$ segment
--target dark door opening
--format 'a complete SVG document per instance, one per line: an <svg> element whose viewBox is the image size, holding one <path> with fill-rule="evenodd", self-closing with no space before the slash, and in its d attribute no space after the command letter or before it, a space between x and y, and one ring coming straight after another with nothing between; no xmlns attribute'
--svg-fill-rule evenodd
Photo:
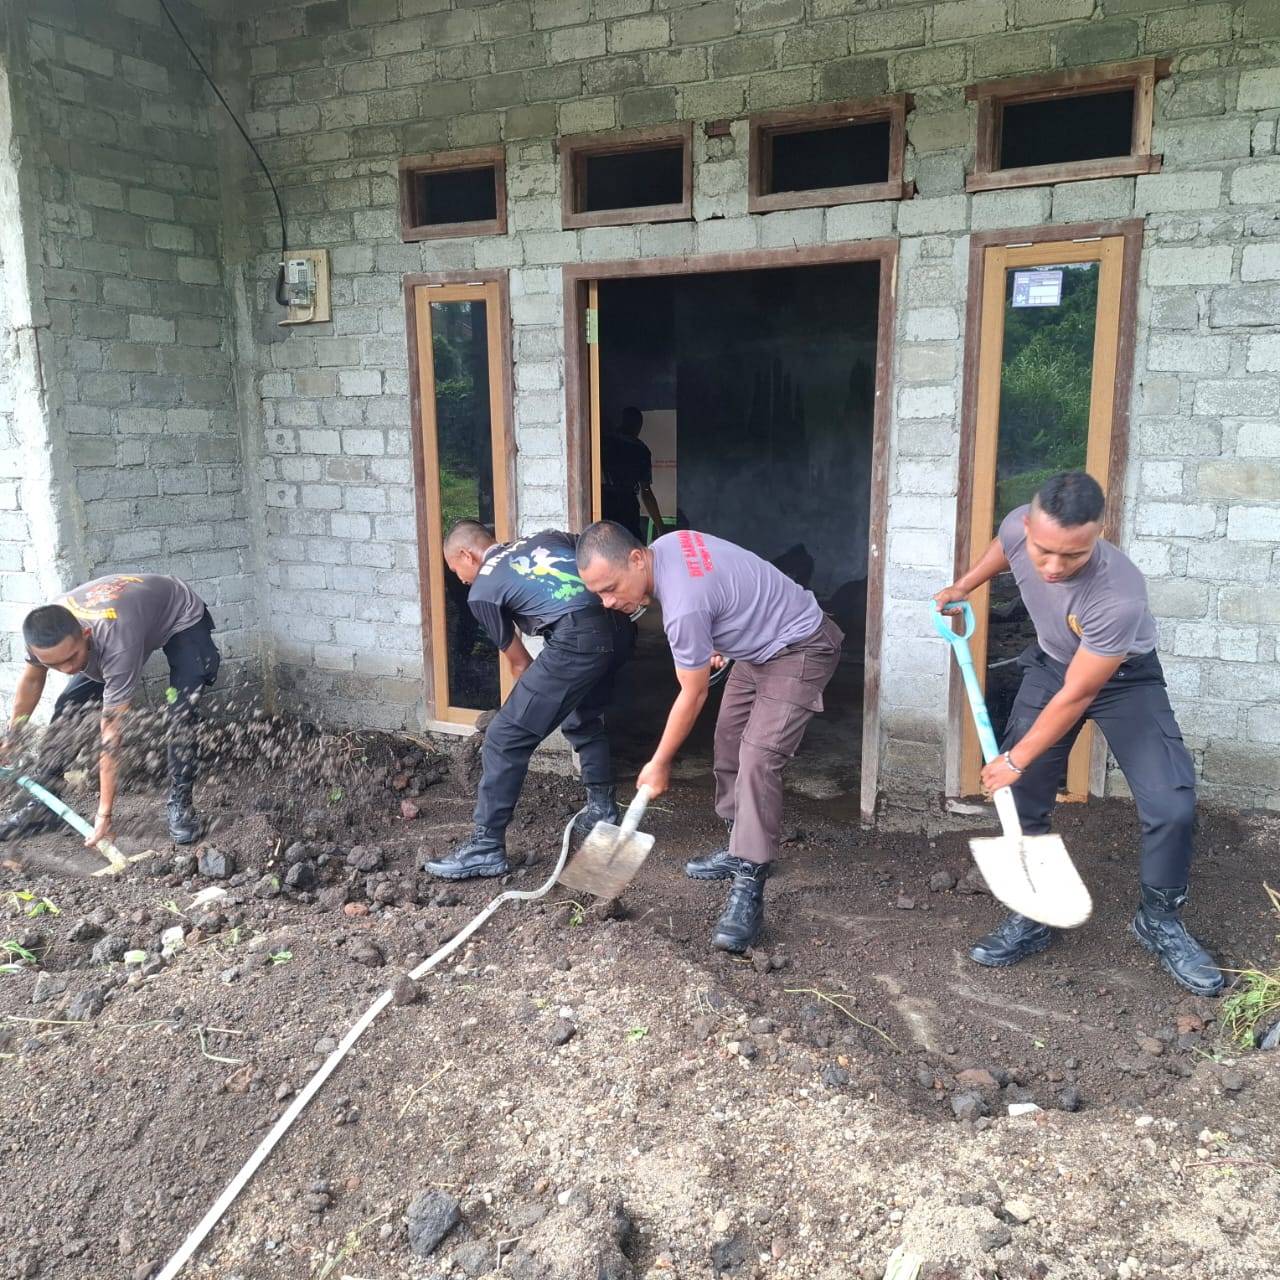
<svg viewBox="0 0 1280 1280"><path fill-rule="evenodd" d="M600 280L598 299L600 421L605 432L615 429L627 407L647 415L641 435L655 453L655 492L667 523L711 533L747 547L808 586L847 633L843 661L789 777L789 785L818 799L857 791L861 740L880 269L878 260L787 268ZM623 761L640 763L656 743L676 685L659 619L652 613L641 623L641 645L625 677L614 722L627 728L615 743ZM715 705L711 705L682 753L682 772L691 776L709 771Z"/></svg>

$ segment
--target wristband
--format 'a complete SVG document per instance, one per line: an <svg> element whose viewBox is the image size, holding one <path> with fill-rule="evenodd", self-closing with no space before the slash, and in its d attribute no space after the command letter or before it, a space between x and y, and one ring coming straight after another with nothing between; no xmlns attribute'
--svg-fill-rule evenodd
<svg viewBox="0 0 1280 1280"><path fill-rule="evenodd" d="M1022 775L1025 771L1016 765L1009 751L1005 751L1004 756L1007 766L1017 775Z"/></svg>

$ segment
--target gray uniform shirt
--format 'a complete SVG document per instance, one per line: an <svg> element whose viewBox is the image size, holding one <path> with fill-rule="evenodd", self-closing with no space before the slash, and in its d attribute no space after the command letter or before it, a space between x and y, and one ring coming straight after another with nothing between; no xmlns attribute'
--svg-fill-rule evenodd
<svg viewBox="0 0 1280 1280"><path fill-rule="evenodd" d="M824 617L815 597L766 561L734 543L691 530L679 530L652 542L654 594L662 606L663 624L677 669L698 671L708 665L713 653L750 663L763 663L788 646L816 633Z"/></svg>
<svg viewBox="0 0 1280 1280"><path fill-rule="evenodd" d="M143 666L149 654L162 647L174 635L200 622L206 606L187 583L173 576L116 574L96 579L76 588L54 601L71 611L92 633L87 664L81 674L104 685L103 704L108 708L130 702L139 687ZM36 666L42 665L28 652L27 661Z"/></svg>
<svg viewBox="0 0 1280 1280"><path fill-rule="evenodd" d="M1051 658L1068 665L1079 647L1099 657L1135 656L1153 651L1156 644L1156 625L1148 607L1146 581L1140 570L1115 546L1099 538L1087 564L1076 574L1058 583L1047 583L1038 575L1027 554L1024 520L1030 509L1026 504L1009 513L1000 526L998 537L1013 572L1023 601L1034 625L1040 646Z"/></svg>

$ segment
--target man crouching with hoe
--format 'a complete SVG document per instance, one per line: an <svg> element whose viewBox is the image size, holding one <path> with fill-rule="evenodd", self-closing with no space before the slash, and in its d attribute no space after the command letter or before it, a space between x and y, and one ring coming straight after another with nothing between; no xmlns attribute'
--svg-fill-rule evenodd
<svg viewBox="0 0 1280 1280"><path fill-rule="evenodd" d="M171 576L118 574L94 580L29 613L22 624L28 659L18 684L3 750L11 749L13 731L26 722L40 701L49 669L72 677L55 702L52 719L57 722L70 708L93 703L102 704L98 808L86 848L112 838L112 818L117 789L117 763L125 717L140 686L144 662L157 648L164 652L170 667L168 763L172 784L167 806L169 834L177 845L194 843L200 829L192 798L197 772L195 739L200 692L216 680L221 658L212 638L213 623L205 604L186 582ZM56 828L61 819L35 798L0 822L0 841ZM44 762L34 779L55 793L61 782L65 761Z"/></svg>
<svg viewBox="0 0 1280 1280"><path fill-rule="evenodd" d="M691 878L731 880L728 902L713 932L712 945L728 952L743 952L754 943L763 925L763 885L778 849L782 808L782 772L799 747L810 718L824 707L822 694L837 666L844 634L822 611L815 597L766 561L736 544L688 529L659 537L647 549L621 524L599 520L580 534L577 549L579 575L606 607L630 614L657 599L676 668L679 691L657 749L636 780L656 797L668 788L672 761L707 700L711 671L733 660L717 720L714 747L715 809L731 829L728 847L689 861L684 869Z"/></svg>

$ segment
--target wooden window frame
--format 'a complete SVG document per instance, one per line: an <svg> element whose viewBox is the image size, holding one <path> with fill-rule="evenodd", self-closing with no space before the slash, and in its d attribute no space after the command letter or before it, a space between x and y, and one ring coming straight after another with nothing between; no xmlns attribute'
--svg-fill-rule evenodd
<svg viewBox="0 0 1280 1280"><path fill-rule="evenodd" d="M1170 75L1170 60L1150 58L1102 67L1072 69L1060 72L968 85L965 98L977 102L977 136L974 171L966 180L966 191L974 192L1120 176L1159 173L1163 157L1152 153L1152 134L1155 82ZM1122 156L1000 169L999 165L1004 106L1115 92L1126 89L1133 91L1134 105L1130 154Z"/></svg>
<svg viewBox="0 0 1280 1280"><path fill-rule="evenodd" d="M561 221L564 229L690 220L692 216L692 123L648 127L605 134L581 134L564 136L560 141L561 187ZM586 160L590 157L669 148L678 144L682 149L682 194L680 202L586 212L578 209L585 179Z"/></svg>
<svg viewBox="0 0 1280 1280"><path fill-rule="evenodd" d="M507 229L505 167L505 152L502 146L489 147L405 157L398 162L399 205L402 242L415 242L432 239L468 237L505 234ZM417 175L457 172L490 167L494 170L496 216L492 219L475 220L434 225L418 224L413 221L414 204L413 187Z"/></svg>
<svg viewBox="0 0 1280 1280"><path fill-rule="evenodd" d="M906 93L859 100L850 100L749 116L748 213L761 213L787 209L821 207L862 202L911 199L915 194L915 182L903 180L906 133L906 116L914 106L912 96ZM857 184L800 191L770 192L771 166L769 142L779 134L815 131L829 126L879 123L886 121L890 124L888 176L885 182Z"/></svg>
<svg viewBox="0 0 1280 1280"><path fill-rule="evenodd" d="M442 571L444 530L440 527L439 456L434 427L434 366L429 309L432 301L485 301L489 358L490 438L495 455L494 482L495 537L501 542L513 539L518 525L513 398L513 367L509 275L503 268L429 274L411 274L403 277L409 365L410 409L424 663L424 702L431 725L454 733L473 727L482 712L448 703L448 657ZM504 701L512 685L508 666L499 658L500 693Z"/></svg>
<svg viewBox="0 0 1280 1280"><path fill-rule="evenodd" d="M1105 495L1102 536L1118 545L1128 450L1130 409L1137 317L1138 282L1144 225L1142 218L1089 224L1075 224L974 233L971 238L959 468L954 579L965 574L990 542L994 494L975 495L978 474L994 470L996 441L980 430L983 402L1000 391L991 382L996 346L1003 347L1004 307L985 309L984 300L995 293L995 279L1025 256L1035 259L1041 246L1069 243L1080 249L1055 255L1055 261L1089 260L1089 246L1112 240L1120 241L1118 290L1105 299L1100 290L1099 304L1118 316L1117 339L1106 357L1111 376L1103 377L1095 354L1093 393L1110 402L1111 422L1107 439L1091 436L1085 469L1100 479ZM964 794L980 766L978 745L962 682L953 676L950 683L949 723L961 732L947 734L946 792L950 797ZM1092 734L1083 754L1073 753L1066 799L1082 800L1105 791L1107 747L1102 734ZM971 642L976 669L985 670L987 635L981 626ZM970 594L975 614L985 618L990 587L985 584ZM1000 258L989 257L988 250L1007 250Z"/></svg>
<svg viewBox="0 0 1280 1280"><path fill-rule="evenodd" d="M874 826L879 796L879 781L885 754L882 738L881 685L884 580L890 481L890 416L899 240L877 239L827 245L566 264L562 274L565 333L566 448L569 528L582 529L592 520L599 490L599 418L597 389L600 377L598 340L588 314L595 297L592 281L762 270L876 260L880 264L871 467L871 499L868 552L863 726L860 762L860 805L863 824Z"/></svg>

